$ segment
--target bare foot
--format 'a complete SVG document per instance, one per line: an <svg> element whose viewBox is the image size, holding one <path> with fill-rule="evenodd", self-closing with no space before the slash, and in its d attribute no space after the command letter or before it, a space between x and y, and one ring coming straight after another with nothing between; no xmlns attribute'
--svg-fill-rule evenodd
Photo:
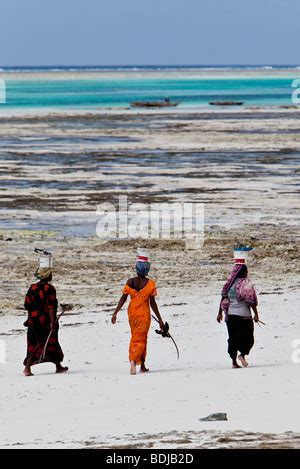
<svg viewBox="0 0 300 469"><path fill-rule="evenodd" d="M136 373L136 362L132 360L130 363L130 373L131 375L135 375Z"/></svg>
<svg viewBox="0 0 300 469"><path fill-rule="evenodd" d="M31 370L26 368L23 370L23 374L26 376L34 376L31 371Z"/></svg>
<svg viewBox="0 0 300 469"><path fill-rule="evenodd" d="M241 366L240 366L236 363L234 364L232 364L232 368L235 369L241 368Z"/></svg>
<svg viewBox="0 0 300 469"><path fill-rule="evenodd" d="M247 367L248 366L248 362L246 360L244 356L240 355L239 354L238 358L244 367Z"/></svg>
<svg viewBox="0 0 300 469"><path fill-rule="evenodd" d="M67 367L60 367L56 369L56 373L62 373L67 372L69 368Z"/></svg>
<svg viewBox="0 0 300 469"><path fill-rule="evenodd" d="M146 368L145 363L142 363L140 368L140 372L149 372L149 368Z"/></svg>

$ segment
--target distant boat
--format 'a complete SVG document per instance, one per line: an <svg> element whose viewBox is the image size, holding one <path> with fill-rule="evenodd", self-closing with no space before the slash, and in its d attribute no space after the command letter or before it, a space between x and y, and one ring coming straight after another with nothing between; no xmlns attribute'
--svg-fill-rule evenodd
<svg viewBox="0 0 300 469"><path fill-rule="evenodd" d="M165 100L161 101L137 101L130 103L131 107L145 107L149 108L156 107L175 107L179 105L180 103L181 102L171 101L167 98Z"/></svg>
<svg viewBox="0 0 300 469"><path fill-rule="evenodd" d="M211 105L226 106L228 106L241 105L245 103L242 101L212 101L208 103Z"/></svg>

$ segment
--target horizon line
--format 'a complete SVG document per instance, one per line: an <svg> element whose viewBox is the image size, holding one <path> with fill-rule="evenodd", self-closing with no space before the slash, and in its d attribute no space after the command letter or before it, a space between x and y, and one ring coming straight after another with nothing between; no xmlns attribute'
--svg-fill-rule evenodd
<svg viewBox="0 0 300 469"><path fill-rule="evenodd" d="M300 66L300 63L291 63L287 64L281 63L240 63L206 64L191 64L193 63L183 64L149 63L132 63L130 64L38 64L26 64L22 65L18 64L10 65L0 65L0 67L12 68L21 67L71 67L108 67L106 68L115 67L125 67L123 68L132 67L230 67L264 67L268 66L273 67L291 67Z"/></svg>

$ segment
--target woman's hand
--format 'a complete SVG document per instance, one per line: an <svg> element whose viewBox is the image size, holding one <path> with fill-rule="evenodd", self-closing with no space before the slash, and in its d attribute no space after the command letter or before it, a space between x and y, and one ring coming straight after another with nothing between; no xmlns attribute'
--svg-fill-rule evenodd
<svg viewBox="0 0 300 469"><path fill-rule="evenodd" d="M259 318L258 313L255 313L254 316L254 322L257 322L255 323L259 322Z"/></svg>
<svg viewBox="0 0 300 469"><path fill-rule="evenodd" d="M165 325L163 321L161 319L160 323L159 321L160 329L163 330Z"/></svg>
<svg viewBox="0 0 300 469"><path fill-rule="evenodd" d="M223 317L222 312L219 312L217 316L217 322L220 323L222 321Z"/></svg>
<svg viewBox="0 0 300 469"><path fill-rule="evenodd" d="M112 325L113 324L115 324L117 319L117 314L115 313L114 312L111 318Z"/></svg>

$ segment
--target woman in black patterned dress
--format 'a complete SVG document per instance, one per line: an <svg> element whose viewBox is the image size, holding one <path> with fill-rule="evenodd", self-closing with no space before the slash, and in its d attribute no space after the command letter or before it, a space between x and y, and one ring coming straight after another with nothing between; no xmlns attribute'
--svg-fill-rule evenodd
<svg viewBox="0 0 300 469"><path fill-rule="evenodd" d="M25 308L28 312L28 318L24 325L28 327L27 338L27 355L24 361L24 372L25 376L33 376L31 369L33 365L45 362L53 362L56 366L56 373L66 372L69 368L61 366L64 356L58 340L58 331L59 327L57 319L57 304L56 291L53 285L49 284L52 279L52 269L39 269L38 274L40 281L32 285L28 291L25 300ZM44 349L47 342L46 351Z"/></svg>

